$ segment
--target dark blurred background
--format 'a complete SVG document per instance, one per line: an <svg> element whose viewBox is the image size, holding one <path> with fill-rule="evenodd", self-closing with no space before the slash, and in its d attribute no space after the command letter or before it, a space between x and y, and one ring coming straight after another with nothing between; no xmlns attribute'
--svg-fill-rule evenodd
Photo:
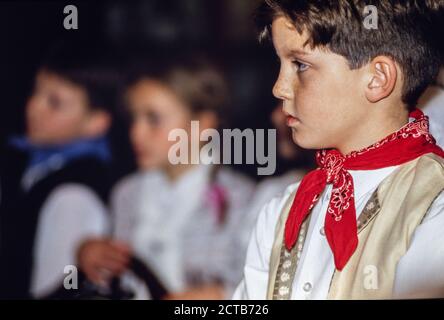
<svg viewBox="0 0 444 320"><path fill-rule="evenodd" d="M102 47L118 67L123 66L134 55L149 55L153 52L169 52L174 53L194 49L209 52L225 73L231 89L231 128L271 128L269 117L275 103L270 92L278 69L271 45L261 45L257 43L253 19L253 11L257 4L257 0L143 0L123 1L109 0L107 1L0 1L0 26L1 40L0 61L1 65L0 126L1 143L12 134L21 134L24 129L23 113L26 100L32 88L34 75L39 64L53 45L60 41L81 41L87 45ZM124 121L120 120L115 122L111 134L116 163L115 180L134 169ZM65 15L62 11L66 5L75 5L78 10L79 24L77 30L67 30L62 26ZM252 176L256 174L256 165L246 165L236 168Z"/></svg>

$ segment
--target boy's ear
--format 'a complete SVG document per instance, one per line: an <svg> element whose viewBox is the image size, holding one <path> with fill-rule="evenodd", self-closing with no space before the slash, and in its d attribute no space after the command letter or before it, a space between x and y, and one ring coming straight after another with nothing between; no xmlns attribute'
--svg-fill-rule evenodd
<svg viewBox="0 0 444 320"><path fill-rule="evenodd" d="M365 93L368 101L375 103L387 97L392 93L395 88L398 76L398 72L395 61L391 58L386 56L378 56L371 61L369 66L370 80L367 85Z"/></svg>
<svg viewBox="0 0 444 320"><path fill-rule="evenodd" d="M110 114L104 111L100 110L93 110L88 120L85 125L85 136L89 138L99 137L97 136L105 135L110 128L112 119Z"/></svg>

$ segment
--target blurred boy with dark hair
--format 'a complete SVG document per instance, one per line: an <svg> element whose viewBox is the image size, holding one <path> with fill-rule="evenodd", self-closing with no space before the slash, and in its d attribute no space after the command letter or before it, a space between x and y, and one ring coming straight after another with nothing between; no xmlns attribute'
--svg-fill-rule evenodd
<svg viewBox="0 0 444 320"><path fill-rule="evenodd" d="M75 254L78 244L86 237L101 235L106 231L107 220L105 206L109 185L108 165L111 157L106 136L112 120L112 109L115 102L116 80L115 74L101 61L95 58L91 49L84 50L77 46L58 47L39 68L35 80L35 86L26 106L27 135L10 139L8 151L0 167L2 190L0 210L0 298L32 298L56 297L67 291L62 286L66 265L75 265Z"/></svg>
<svg viewBox="0 0 444 320"><path fill-rule="evenodd" d="M366 299L444 297L444 253L442 249L444 221L444 153L429 132L428 118L419 110L415 109L419 97L437 76L440 64L437 40L441 31L433 23L443 5L443 1L385 0L377 1L347 0L341 1L265 0L259 8L258 23L264 37L271 37L281 64L279 76L272 93L283 102L283 110L287 117L287 125L292 129L294 142L304 148L321 150L317 153L318 168L307 174L300 183L289 186L283 197L274 199L263 208L249 246L243 279L235 294L235 298L255 299ZM365 23L371 4L378 17L378 25L374 28Z"/></svg>

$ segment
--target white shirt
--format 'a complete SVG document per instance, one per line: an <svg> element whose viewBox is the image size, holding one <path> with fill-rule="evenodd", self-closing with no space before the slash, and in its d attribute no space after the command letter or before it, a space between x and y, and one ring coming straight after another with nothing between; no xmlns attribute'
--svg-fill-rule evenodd
<svg viewBox="0 0 444 320"><path fill-rule="evenodd" d="M227 220L221 227L217 222L217 217L206 203L207 193L210 183L210 170L212 166L198 165L172 184L160 171L140 172L125 179L117 185L112 196L112 209L115 220L115 237L129 243L137 254L155 273L171 292L179 292L196 282L211 283L218 280L224 284L230 297L241 278L246 249L237 240L244 232L250 232L253 226L240 223L244 218L254 186L249 180L229 170L221 168L216 176L216 183L225 189L228 203Z"/></svg>
<svg viewBox="0 0 444 320"><path fill-rule="evenodd" d="M69 265L76 265L76 252L79 245L86 239L103 236L108 232L108 217L106 208L97 195L89 188L80 184L68 183L61 185L52 191L42 207L37 228L34 249L34 262L31 281L31 293L36 299L48 294L59 287L63 280L65 267Z"/></svg>
<svg viewBox="0 0 444 320"><path fill-rule="evenodd" d="M245 217L243 224L253 226L257 223L258 216L263 206L276 197L281 195L287 188L290 185L301 180L306 172L303 170L291 170L279 176L271 177L265 179L258 184L255 190L254 194L248 207L248 212ZM244 232L240 234L239 240L243 247L247 248L251 236L251 232Z"/></svg>
<svg viewBox="0 0 444 320"><path fill-rule="evenodd" d="M444 89L440 87L436 86L430 86L427 90L424 95L421 99L419 103L422 110L429 118L430 132L436 140L438 145L442 148L444 148Z"/></svg>
<svg viewBox="0 0 444 320"><path fill-rule="evenodd" d="M444 195L442 192L433 204L422 223L414 232L408 252L400 259L397 268L394 286L394 296L398 298L423 297L444 297L444 249L442 245L444 238ZM335 268L333 255L327 241L322 231L332 186L328 184L312 212L307 236L293 284L291 299L327 299L329 287ZM248 248L243 280L236 289L233 299L266 299L270 257L274 240L276 224L287 200L298 184L289 186L282 197L278 197L269 202L262 210L260 214ZM349 171L354 181L356 211L358 218L365 205L382 180L392 173L398 166L369 171Z"/></svg>

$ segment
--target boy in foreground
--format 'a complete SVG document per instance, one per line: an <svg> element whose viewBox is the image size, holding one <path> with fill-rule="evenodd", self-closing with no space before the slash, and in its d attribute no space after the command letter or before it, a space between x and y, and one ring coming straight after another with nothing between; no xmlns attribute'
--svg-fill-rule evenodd
<svg viewBox="0 0 444 320"><path fill-rule="evenodd" d="M262 37L271 37L281 64L279 76L272 93L283 102L283 109L296 144L304 148L320 150L316 158L319 168L307 174L301 182L290 186L282 197L273 199L262 210L249 245L243 279L234 295L234 299L374 299L444 297L444 252L442 245L444 238L444 151L436 145L428 129L428 118L415 107L418 99L428 85L434 81L440 67L440 55L436 48L432 20L442 11L442 1L426 1L420 6L417 1L381 0L376 5L379 23L376 29L366 28L364 21L367 2L363 1L300 1L270 0L261 4L257 15Z"/></svg>

